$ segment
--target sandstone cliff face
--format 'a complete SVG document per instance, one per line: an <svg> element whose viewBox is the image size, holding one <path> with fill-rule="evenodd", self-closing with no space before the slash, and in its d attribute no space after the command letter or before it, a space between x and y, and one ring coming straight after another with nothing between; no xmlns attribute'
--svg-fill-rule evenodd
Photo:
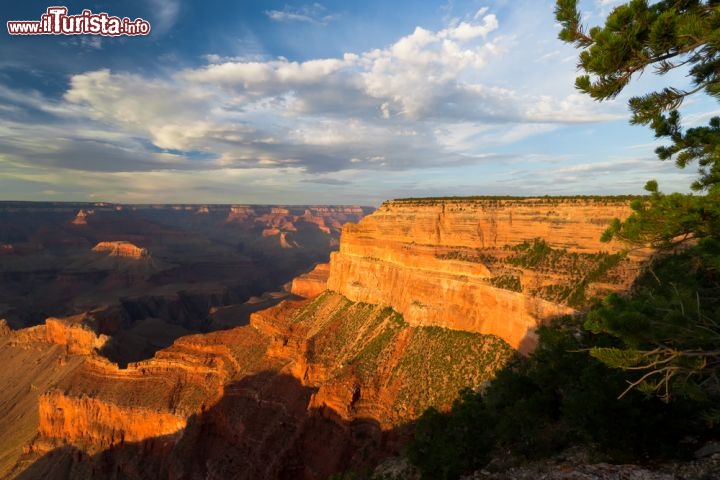
<svg viewBox="0 0 720 480"><path fill-rule="evenodd" d="M536 238L543 238L549 248L573 260L605 252L610 256L622 247L616 243L604 244L599 241L601 234L613 218L627 216L630 211L628 201L610 198L588 199L539 198L502 200L497 199L403 200L386 202L374 213L356 224L345 224L339 252L332 254L328 288L344 295L351 300L393 306L412 325L429 325L498 335L514 347L529 351L534 345L534 330L537 324L553 317L575 311L568 304L543 293L571 287L576 280L561 269L534 269L527 258L518 258L517 249ZM601 291L626 289L636 274L636 266L625 263L616 267L616 275L604 276ZM594 291L591 285L583 285L589 291Z"/></svg>
<svg viewBox="0 0 720 480"><path fill-rule="evenodd" d="M556 246L574 251L590 252L620 249L617 243L603 244L599 236L614 218L627 216L631 212L628 200L612 197L582 198L545 197L541 198L498 199L443 199L395 200L386 202L370 216L357 225L347 225L343 232L349 232L351 239L343 239L348 249L352 243L352 238L382 230L382 239L402 242L450 247L493 248L516 244L529 239L540 237Z"/></svg>
<svg viewBox="0 0 720 480"><path fill-rule="evenodd" d="M448 407L461 387L479 388L509 358L512 349L496 337L429 327L412 327L390 308L353 302L329 291L310 301L286 302L251 315L251 325L226 331L181 338L153 358L121 369L98 356L87 357L83 364L39 399L39 438L29 447L27 457L48 454L49 470L60 451L49 449L68 446L83 455L73 455L61 478L91 476L93 472L110 470L128 475L143 464L143 478L321 479L348 468L364 468L398 447L399 428L430 406Z"/></svg>
<svg viewBox="0 0 720 480"><path fill-rule="evenodd" d="M26 446L38 434L38 397L81 365L82 357L69 354L63 346L45 343L44 326L33 328L31 332L12 331L0 320L0 384L2 388L0 395L0 433L0 478L15 478L9 472Z"/></svg>
<svg viewBox="0 0 720 480"><path fill-rule="evenodd" d="M164 437L163 441L173 444L179 439L188 419L216 403L223 395L224 385L232 379L263 369L263 352L268 342L253 329L247 327L235 330L203 335L192 335L178 340L172 347L160 351L150 360L129 364L125 370L97 355L89 356L74 373L56 384L57 388L39 397L39 431L44 440L53 439L76 445L91 453L127 442L138 442L157 437Z"/></svg>
<svg viewBox="0 0 720 480"><path fill-rule="evenodd" d="M45 338L48 343L64 346L68 353L85 355L89 355L98 350L102 349L108 341L109 337L105 335L99 335L91 328L83 324L83 315L65 318L47 318L45 324Z"/></svg>
<svg viewBox="0 0 720 480"><path fill-rule="evenodd" d="M291 293L306 298L311 298L318 295L327 289L327 282L329 275L330 265L326 263L315 265L314 269L293 279L291 286Z"/></svg>
<svg viewBox="0 0 720 480"><path fill-rule="evenodd" d="M390 201L356 225L345 225L339 253L333 255L329 266L322 265L293 282L293 294L314 298L285 302L251 314L249 325L220 332L182 337L149 359L122 368L91 352L98 339L68 328L82 322L53 321L24 333L26 337L66 345L88 354L83 362L39 399L39 437L28 451L29 457L62 446L46 457L48 471L60 457L67 467L59 478L93 476L100 472L115 472L118 477L173 478L322 479L341 470L371 465L386 452L397 451L404 427L429 407L448 408L462 387L480 388L514 353L512 348L531 349L536 324L557 315L573 312L575 304L590 296L628 287L637 270L637 259L625 261L612 256L620 246L601 244L597 238L612 218L628 214L627 202L615 199L559 199ZM299 226L327 214L360 215L363 211L329 212L314 208L298 215L285 207L258 217L257 228L275 229L279 237L291 220Z"/></svg>
<svg viewBox="0 0 720 480"><path fill-rule="evenodd" d="M80 441L91 442L95 448L106 448L126 442L135 442L158 436L171 436L170 441L178 439L186 425L186 417L139 406L121 406L85 395L78 397L65 395L58 391L54 391L41 396L39 403L39 434L49 438L55 437L61 431L63 441L72 443Z"/></svg>

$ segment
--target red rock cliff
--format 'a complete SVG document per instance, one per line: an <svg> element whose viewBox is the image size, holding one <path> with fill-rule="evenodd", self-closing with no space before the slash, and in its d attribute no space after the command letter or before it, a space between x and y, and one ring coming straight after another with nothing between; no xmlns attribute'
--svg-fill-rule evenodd
<svg viewBox="0 0 720 480"><path fill-rule="evenodd" d="M328 279L330 266L326 263L315 265L314 269L293 279L291 286L291 293L306 298L315 297L327 289L327 281Z"/></svg>
<svg viewBox="0 0 720 480"><path fill-rule="evenodd" d="M531 198L527 199L492 199L400 200L386 202L374 213L355 224L346 224L343 228L340 251L332 254L328 288L356 301L393 306L411 325L429 325L498 335L512 345L527 350L534 345L534 330L538 323L554 316L573 312L570 306L549 296L532 293L549 291L549 286L568 287L576 280L559 268L554 271L540 270L504 263L522 243L541 238L553 249L572 259L604 252L615 253L621 248L617 243L600 243L600 235L613 218L627 216L630 212L628 200L608 198ZM621 276L588 288L604 291L627 288L635 273L631 266L623 263ZM503 281L513 283L514 288L504 288Z"/></svg>

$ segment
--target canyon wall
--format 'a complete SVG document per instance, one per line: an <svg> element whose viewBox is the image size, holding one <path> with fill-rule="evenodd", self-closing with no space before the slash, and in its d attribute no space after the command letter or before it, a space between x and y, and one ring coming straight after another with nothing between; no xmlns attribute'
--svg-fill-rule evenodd
<svg viewBox="0 0 720 480"><path fill-rule="evenodd" d="M537 324L557 316L573 312L576 305L548 293L571 289L579 279L566 271L569 262L592 261L595 256L614 259L622 246L616 242L600 243L600 236L614 218L623 218L630 214L629 201L623 198L568 198L547 197L520 199L424 199L387 201L373 214L354 224L346 224L343 228L340 251L332 254L328 288L352 300L390 306L399 311L411 325L429 325L498 335L516 348L529 351L535 343L534 331ZM599 294L626 289L637 273L637 258L619 262L610 276L605 273L592 285L583 285L584 292ZM556 264L535 262L532 249L550 254ZM567 297L578 297L577 293L568 290ZM539 238L543 240L535 245L530 243Z"/></svg>
<svg viewBox="0 0 720 480"><path fill-rule="evenodd" d="M44 393L70 374L82 364L83 357L69 353L64 344L48 343L45 326L38 326L20 331L14 331L8 328L4 321L0 320L0 386L0 412L0 478L15 478L9 473L32 438L37 437L39 421L38 398Z"/></svg>
<svg viewBox="0 0 720 480"><path fill-rule="evenodd" d="M315 297L327 289L327 283L329 275L330 266L326 263L322 263L316 265L312 270L293 279L291 286L291 293L295 295L307 298Z"/></svg>
<svg viewBox="0 0 720 480"><path fill-rule="evenodd" d="M497 337L430 327L411 327L391 308L354 302L327 291L312 300L289 301L253 314L249 325L226 331L183 337L151 359L131 364L124 370L94 354L39 398L39 435L27 449L21 465L32 465L23 478L86 478L107 470L127 479L142 465L142 478L324 479L348 468L367 468L392 451L397 453L408 430L402 428L429 407L448 408L462 387L479 388L513 355L510 347Z"/></svg>

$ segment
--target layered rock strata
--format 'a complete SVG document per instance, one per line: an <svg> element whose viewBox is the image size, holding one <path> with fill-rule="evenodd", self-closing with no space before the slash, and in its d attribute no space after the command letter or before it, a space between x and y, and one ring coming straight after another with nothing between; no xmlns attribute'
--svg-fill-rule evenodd
<svg viewBox="0 0 720 480"><path fill-rule="evenodd" d="M496 337L429 327L411 327L391 308L352 302L329 291L312 300L285 302L252 315L250 325L220 332L183 337L148 361L132 363L125 370L93 354L39 398L39 437L32 443L20 465L33 464L34 472L46 476L59 457L70 464L58 478L92 476L94 472L109 469L127 475L142 463L145 477L179 478L320 479L348 468L363 468L398 448L402 425L415 418L428 407L448 408L461 387L480 388L511 355L511 349Z"/></svg>
<svg viewBox="0 0 720 480"><path fill-rule="evenodd" d="M327 289L327 285L330 269L330 265L326 263L322 263L315 266L312 270L293 279L291 286L291 293L306 298L315 297Z"/></svg>
<svg viewBox="0 0 720 480"><path fill-rule="evenodd" d="M521 199L453 199L399 200L386 202L373 214L354 224L346 224L343 228L340 251L331 255L328 288L352 300L390 306L402 313L406 321L413 325L428 325L498 335L516 348L529 351L535 343L534 331L537 325L551 318L573 312L574 308L562 299L543 294L573 287L574 282L584 281L571 275L566 266L569 261L592 260L594 255L611 257L623 247L617 243L600 243L601 234L615 217L623 218L630 214L629 201L623 198L568 198L546 197ZM637 274L636 258L613 267L612 275L604 273L593 285L582 285L589 292L601 293L626 289ZM536 248L530 242L541 238L539 252L552 252L559 265L533 265L532 251L522 257L517 253L520 248Z"/></svg>
<svg viewBox="0 0 720 480"><path fill-rule="evenodd" d="M388 201L376 213L344 229L339 253L332 255L329 267L321 265L293 282L293 294L314 298L285 302L251 314L249 325L214 333L182 337L149 360L133 363L122 369L95 353L102 336L89 336L81 320L56 319L13 336L65 345L65 351L87 352L85 360L39 397L39 436L29 447L21 470L34 460L27 477L84 478L111 472L118 477L139 478L321 479L347 469L362 470L401 446L405 427L429 407L448 408L462 388L480 389L514 354L512 347L530 350L536 325L555 316L570 313L585 300L605 292L626 288L636 275L641 255L625 261L617 255L620 245L599 243L600 233L613 218L629 214L627 199L544 198L536 199L474 199ZM288 209L278 207L262 220L282 230Z"/></svg>
<svg viewBox="0 0 720 480"><path fill-rule="evenodd" d="M148 252L145 248L141 248L129 242L121 241L106 241L98 243L91 251L102 253L106 253L110 256L117 257L121 257L135 259L140 259L148 256Z"/></svg>

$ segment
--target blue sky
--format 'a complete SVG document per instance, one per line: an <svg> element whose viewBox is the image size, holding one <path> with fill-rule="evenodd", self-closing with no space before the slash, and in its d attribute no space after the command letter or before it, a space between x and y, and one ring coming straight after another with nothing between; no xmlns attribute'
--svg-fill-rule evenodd
<svg viewBox="0 0 720 480"><path fill-rule="evenodd" d="M410 196L601 194L641 193L645 181L655 177L665 190L686 190L695 172L658 161L652 152L657 144L648 128L628 125L627 98L672 81L681 86L686 80L679 74L657 80L649 71L615 101L598 104L573 90L577 52L558 40L551 0L496 1L454 0L442 1L374 0L358 2L135 0L116 2L66 1L70 15L86 10L148 20L153 28L147 37L55 36L11 36L4 30L0 44L0 200L77 200L127 202L242 203L354 203L376 205L385 199ZM51 4L31 0L4 5L1 20L38 20ZM704 122L718 105L702 96L686 103L688 124ZM619 1L589 0L581 3L590 24L596 24Z"/></svg>

